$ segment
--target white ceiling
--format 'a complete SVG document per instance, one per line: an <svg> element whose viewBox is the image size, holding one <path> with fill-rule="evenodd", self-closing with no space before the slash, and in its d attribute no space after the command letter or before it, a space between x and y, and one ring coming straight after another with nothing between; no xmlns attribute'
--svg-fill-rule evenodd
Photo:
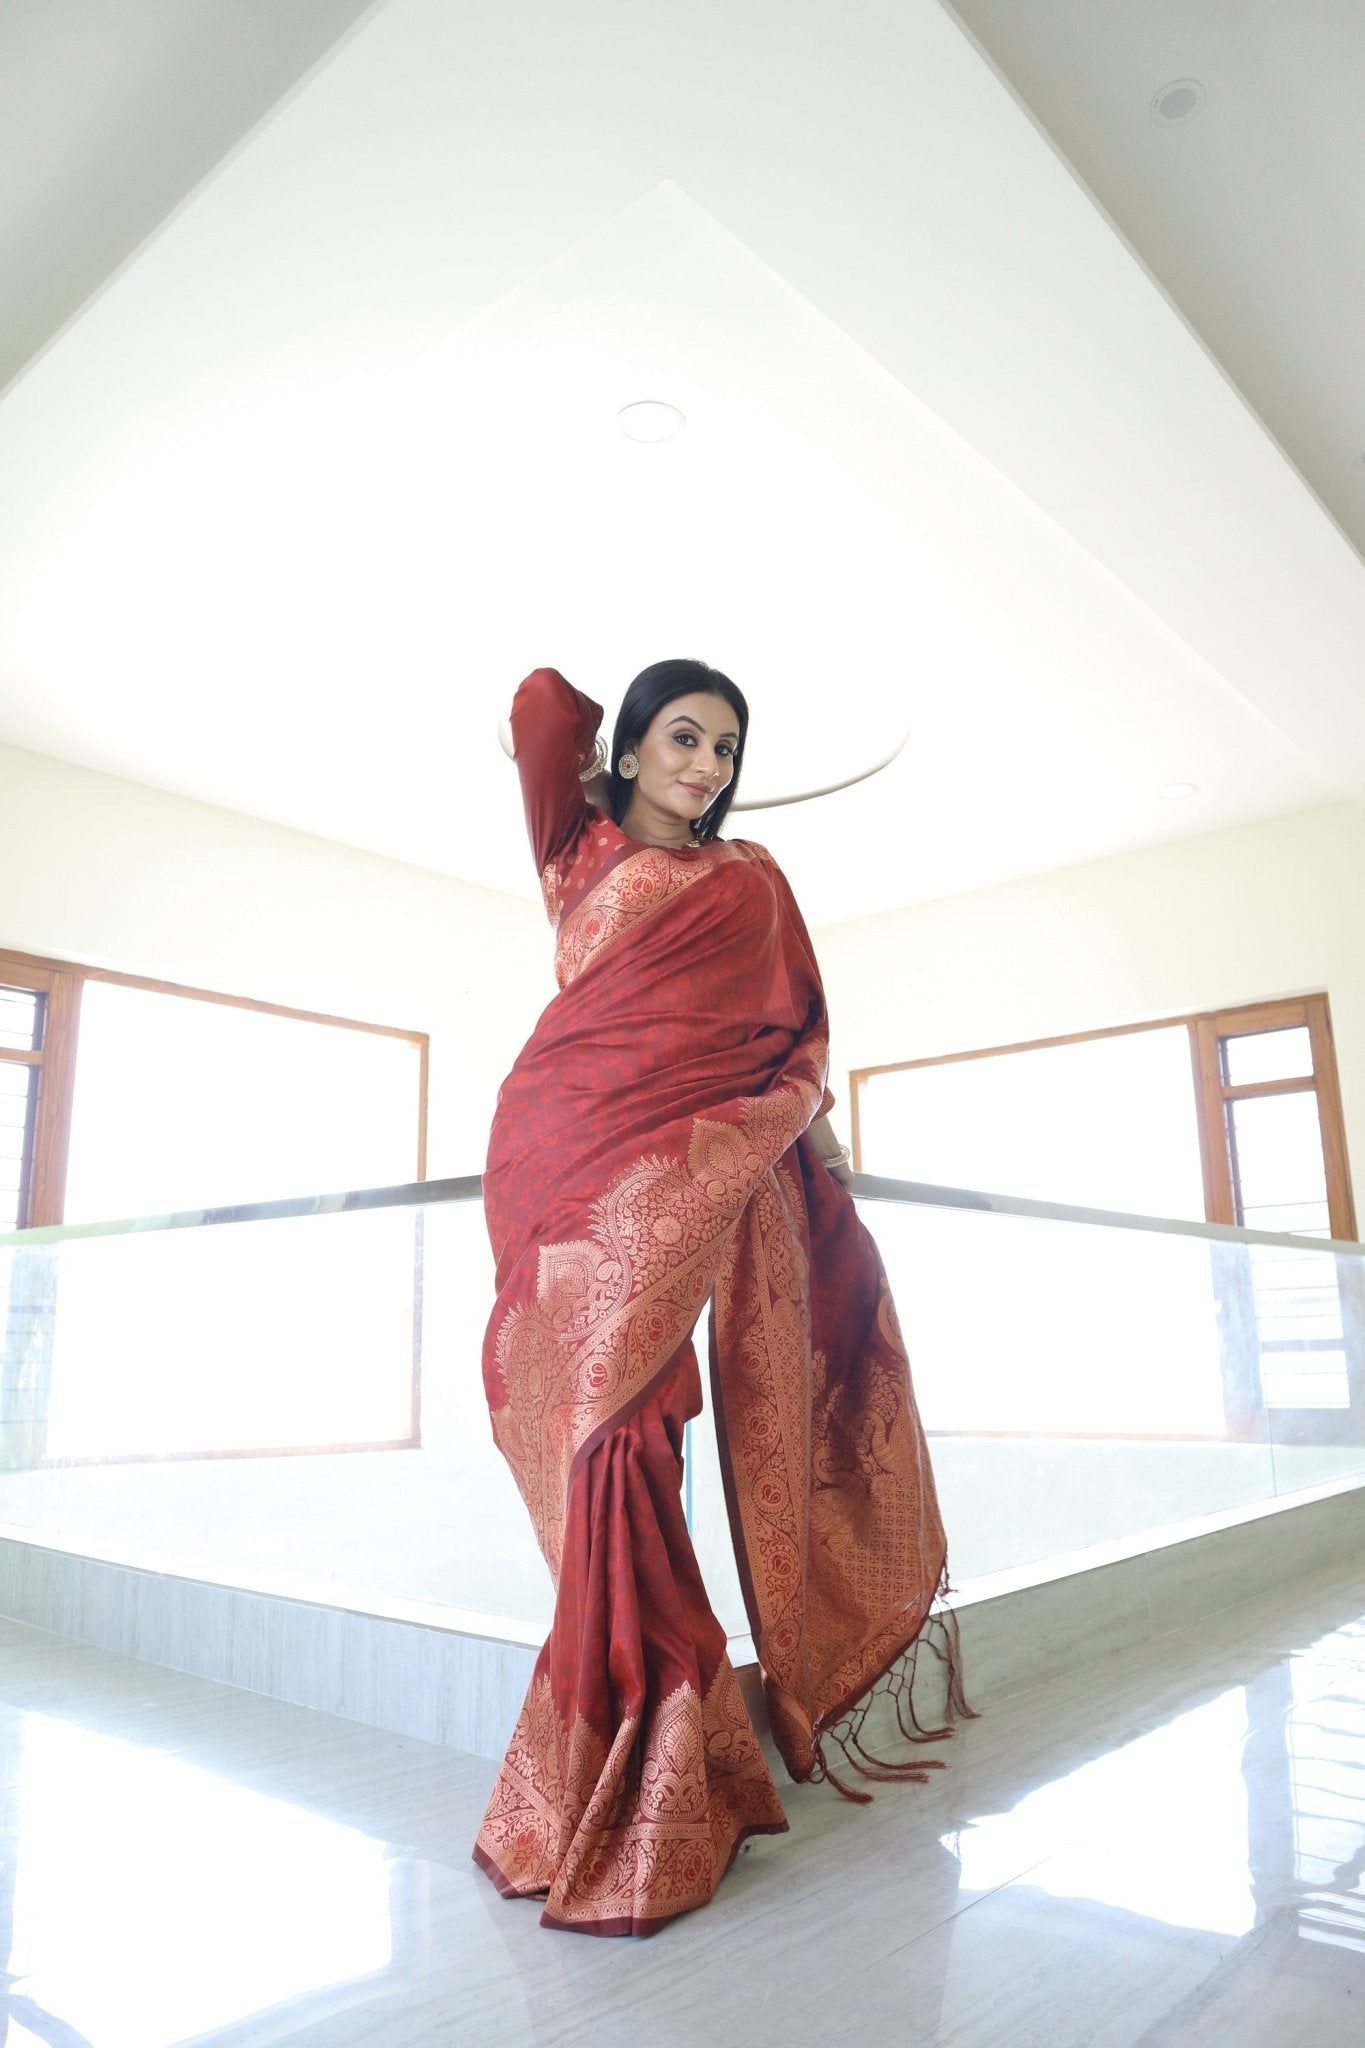
<svg viewBox="0 0 1365 2048"><path fill-rule="evenodd" d="M962 18L1363 554L1365 541L1365 306L1365 8L1356 0L1058 0L956 0ZM1151 118L1150 103L1164 85L1193 79L1207 96L1198 115L1173 129Z"/></svg>
<svg viewBox="0 0 1365 2048"><path fill-rule="evenodd" d="M567 11L544 0L388 0L366 14L316 1L311 33L349 32L267 113L260 61L236 66L242 140L134 254L109 231L109 281L30 362L0 403L0 738L496 885L530 892L514 789L493 732L517 677L548 661L612 707L634 669L670 653L701 653L741 681L756 713L744 793L774 795L849 774L912 729L896 765L855 791L745 820L778 854L817 923L1365 791L1365 566L1226 376L955 19L935 0L715 0L689 8L594 0ZM102 144L105 183L141 152L171 91L164 4L108 0L144 28L148 109ZM19 266L18 325L88 290L52 256ZM690 422L681 439L652 448L623 440L614 414L641 396L670 399ZM102 9L49 0L70 36ZM242 9L240 42L254 50L272 10ZM1156 797L1173 780L1200 785L1182 806ZM60 121L32 153L65 147ZM203 11L231 41L229 8Z"/></svg>
<svg viewBox="0 0 1365 2048"><path fill-rule="evenodd" d="M6 282L0 329L0 390L11 380L137 247L366 10L369 0L148 0L4 0L0 7L0 277Z"/></svg>

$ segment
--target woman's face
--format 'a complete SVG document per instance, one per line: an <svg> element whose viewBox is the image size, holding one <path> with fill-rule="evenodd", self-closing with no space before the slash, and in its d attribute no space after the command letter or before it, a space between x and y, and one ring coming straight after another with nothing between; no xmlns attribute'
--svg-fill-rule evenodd
<svg viewBox="0 0 1365 2048"><path fill-rule="evenodd" d="M643 739L634 747L640 766L626 815L626 830L639 829L646 838L673 838L683 843L691 836L688 829L732 778L739 737L737 713L724 697L697 691L671 700L657 713Z"/></svg>

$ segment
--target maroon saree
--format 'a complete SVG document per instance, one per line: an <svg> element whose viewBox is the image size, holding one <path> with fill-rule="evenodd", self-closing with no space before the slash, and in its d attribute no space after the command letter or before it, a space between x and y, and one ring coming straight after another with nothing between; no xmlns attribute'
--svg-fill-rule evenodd
<svg viewBox="0 0 1365 2048"><path fill-rule="evenodd" d="M555 1617L476 1843L475 1858L505 1895L544 1897L543 1924L598 1934L646 1934L710 1897L746 1835L785 1830L785 1819L702 1585L681 1506L682 1426L702 1405L692 1330L710 1300L712 1388L732 1532L776 1743L794 1779L830 1776L829 1735L919 1637L944 1582L945 1546L931 1471L886 1279L870 1236L803 1134L827 1103L825 1000L807 932L783 876L762 847L735 840L675 851L633 841L585 800L579 783L602 713L553 670L537 670L518 689L512 723L529 829L556 941L559 988L501 1090L483 1186L499 1291L485 1342L484 1373L494 1432L527 1505L556 1587ZM920 1775L925 1767L859 1765L856 1743L841 1747L867 1775Z"/></svg>

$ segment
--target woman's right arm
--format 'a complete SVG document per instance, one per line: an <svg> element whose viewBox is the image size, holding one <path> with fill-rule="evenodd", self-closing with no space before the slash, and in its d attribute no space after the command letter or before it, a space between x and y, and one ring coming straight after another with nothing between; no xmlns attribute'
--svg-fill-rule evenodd
<svg viewBox="0 0 1365 2048"><path fill-rule="evenodd" d="M589 806L580 775L591 764L597 734L603 715L601 707L571 686L556 669L540 667L525 678L515 693L510 719L528 832L538 873L572 844L589 816Z"/></svg>

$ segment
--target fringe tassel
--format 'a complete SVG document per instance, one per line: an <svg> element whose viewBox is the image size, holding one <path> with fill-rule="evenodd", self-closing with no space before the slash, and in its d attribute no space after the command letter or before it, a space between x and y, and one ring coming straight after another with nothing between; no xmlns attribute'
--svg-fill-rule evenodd
<svg viewBox="0 0 1365 2048"><path fill-rule="evenodd" d="M883 1697L894 1707L897 1724L905 1739L916 1746L950 1739L954 1732L952 1721L978 1718L967 1701L963 1687L960 1636L956 1615L944 1606L932 1614L917 1639L839 1722L815 1735L814 1745L820 1768L814 1779L829 1782L843 1797L860 1804L871 1803L873 1796L846 1783L830 1766L826 1744L838 1750L847 1765L862 1778L879 1782L928 1782L930 1773L947 1768L945 1760L916 1757L899 1760L878 1758L863 1743L867 1719L875 1701ZM946 1724L926 1730L920 1722L912 1699L919 1652L926 1643L946 1672ZM946 1570L937 1593L941 1601L950 1592Z"/></svg>
<svg viewBox="0 0 1365 2048"><path fill-rule="evenodd" d="M845 1783L830 1767L825 1751L825 1736L815 1735L813 1746L819 1763L818 1771L812 1772L810 1782L828 1783L846 1799L854 1803L869 1804L873 1802L873 1795L856 1789ZM837 1735L834 1740L839 1743Z"/></svg>

